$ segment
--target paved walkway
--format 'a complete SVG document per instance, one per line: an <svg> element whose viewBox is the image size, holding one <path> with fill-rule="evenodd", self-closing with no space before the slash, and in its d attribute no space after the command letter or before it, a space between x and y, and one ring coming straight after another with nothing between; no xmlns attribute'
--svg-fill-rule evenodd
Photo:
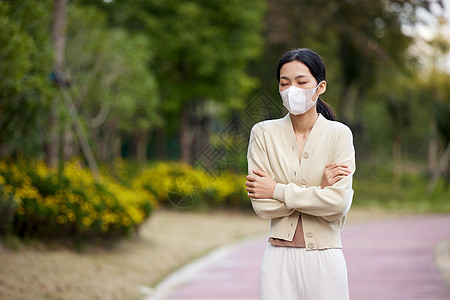
<svg viewBox="0 0 450 300"><path fill-rule="evenodd" d="M450 236L450 215L444 216L425 216L411 217L395 220L347 225L342 231L343 246L348 268L350 295L351 300L391 300L412 300L416 299L431 300L450 299L450 293L443 282L433 262L433 250L439 241ZM262 236L244 241L238 244L222 248L172 274L156 288L152 296L147 297L146 300L174 299L243 300L258 299L258 283L259 267L266 244L266 238Z"/></svg>

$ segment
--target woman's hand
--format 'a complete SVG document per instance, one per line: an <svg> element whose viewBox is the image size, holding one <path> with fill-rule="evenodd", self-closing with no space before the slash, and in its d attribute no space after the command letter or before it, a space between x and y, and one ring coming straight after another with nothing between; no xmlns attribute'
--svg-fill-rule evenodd
<svg viewBox="0 0 450 300"><path fill-rule="evenodd" d="M322 189L326 187L327 186L331 186L351 173L351 171L349 170L347 165L331 163L332 164L327 165L324 171L324 173L322 179L321 187Z"/></svg>
<svg viewBox="0 0 450 300"><path fill-rule="evenodd" d="M259 176L248 175L247 178L248 181L244 184L248 187L246 188L249 197L257 199L272 199L273 197L274 190L276 186L277 182L274 181L269 175L262 171L257 169L252 169L253 173Z"/></svg>

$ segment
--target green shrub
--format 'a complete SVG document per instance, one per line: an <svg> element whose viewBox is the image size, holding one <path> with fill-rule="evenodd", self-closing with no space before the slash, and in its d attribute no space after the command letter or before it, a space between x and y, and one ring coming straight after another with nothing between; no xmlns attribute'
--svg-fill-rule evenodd
<svg viewBox="0 0 450 300"><path fill-rule="evenodd" d="M244 186L245 176L229 172L225 172L219 176L212 176L199 169L194 169L189 165L172 162L159 162L148 166L141 170L123 161L117 161L116 166L119 181L103 173L97 181L88 169L76 161L66 163L60 171L48 167L42 162L20 160L15 163L0 160L0 234L14 234L20 237L52 238L67 237L71 238L118 237L125 235L135 230L146 220L154 209L160 206L179 209L212 208L226 208L235 207L249 209L251 205Z"/></svg>
<svg viewBox="0 0 450 300"><path fill-rule="evenodd" d="M401 178L394 180L391 169L389 165L382 166L373 164L360 164L359 171L355 174L354 183L355 196L354 197L354 205L373 205L396 210L404 210L414 212L436 212L434 213L450 212L450 190L448 185L443 178L431 194L427 192L427 188L430 178L419 170L409 171L405 172Z"/></svg>
<svg viewBox="0 0 450 300"><path fill-rule="evenodd" d="M231 172L225 172L217 176L213 176L200 169L195 169L188 165L174 162L158 162L149 166L142 171L134 179L132 185L134 189L143 189L155 197L162 206L173 208L183 208L181 209L204 207L218 207L227 208L232 207L247 208L251 207L244 185L245 180L245 175L236 174Z"/></svg>
<svg viewBox="0 0 450 300"><path fill-rule="evenodd" d="M96 182L90 171L76 161L65 164L62 172L49 168L43 162L29 162L21 161L15 164L2 161L0 165L0 181L3 185L3 193L0 206L2 210L14 211L13 216L2 226L11 227L11 218L13 225L12 232L22 237L108 237L121 236L131 232L144 222L157 204L154 198L143 190L133 190L118 183L110 177L104 175Z"/></svg>

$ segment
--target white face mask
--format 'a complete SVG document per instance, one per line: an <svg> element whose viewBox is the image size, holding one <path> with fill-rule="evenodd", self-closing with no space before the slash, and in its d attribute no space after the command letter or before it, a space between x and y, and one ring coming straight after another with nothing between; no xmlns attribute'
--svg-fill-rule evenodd
<svg viewBox="0 0 450 300"><path fill-rule="evenodd" d="M283 104L290 113L295 115L302 114L306 112L317 102L318 96L313 100L312 97L322 81L314 88L308 89L304 89L296 87L297 86L292 85L287 89L279 92L283 101Z"/></svg>

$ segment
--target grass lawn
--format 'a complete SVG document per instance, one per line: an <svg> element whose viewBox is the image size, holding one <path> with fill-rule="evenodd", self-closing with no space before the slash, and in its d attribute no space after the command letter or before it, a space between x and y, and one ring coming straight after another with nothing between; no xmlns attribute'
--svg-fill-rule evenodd
<svg viewBox="0 0 450 300"><path fill-rule="evenodd" d="M141 286L153 287L166 276L183 265L213 249L251 235L268 233L268 221L259 218L252 212L247 213L222 211L204 212L182 212L159 210L141 228L139 236L123 240L109 250L87 245L82 252L77 252L61 246L50 246L34 242L25 244L19 241L12 239L0 243L0 299L34 299L142 299L143 295L138 291ZM361 222L398 216L398 213L372 208L351 208L348 223Z"/></svg>

